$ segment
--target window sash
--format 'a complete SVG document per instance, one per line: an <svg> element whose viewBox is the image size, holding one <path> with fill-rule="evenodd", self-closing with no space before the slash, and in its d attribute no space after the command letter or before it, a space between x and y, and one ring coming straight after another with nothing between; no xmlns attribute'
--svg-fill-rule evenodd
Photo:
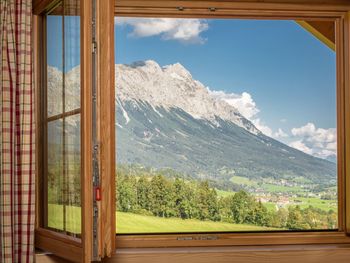
<svg viewBox="0 0 350 263"><path fill-rule="evenodd" d="M53 253L58 256L76 262L90 262L93 256L92 249L92 203L93 195L91 170L92 154L91 135L89 132L91 129L91 81L92 60L91 29L92 27L91 20L92 1L80 0L79 6L80 22L81 28L80 45L81 49L80 56L81 74L80 78L81 88L81 109L75 109L62 114L48 119L45 112L46 104L45 94L46 72L45 64L46 58L45 52L46 40L45 34L46 28L45 13L51 10L56 6L59 1L55 0L34 0L33 5L34 35L35 69L36 111L37 121L36 123L37 145L36 161L37 165L36 182L36 216L37 214L35 237L37 247ZM54 120L76 115L81 113L81 184L82 230L80 239L43 228L45 215L43 207L41 203L43 199L43 181L45 180L44 165L45 147L45 137L43 132L46 128L47 123Z"/></svg>

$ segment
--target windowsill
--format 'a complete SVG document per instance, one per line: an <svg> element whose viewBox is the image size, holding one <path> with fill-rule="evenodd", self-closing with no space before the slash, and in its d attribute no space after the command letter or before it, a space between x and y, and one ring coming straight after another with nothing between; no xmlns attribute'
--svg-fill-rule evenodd
<svg viewBox="0 0 350 263"><path fill-rule="evenodd" d="M249 233L235 233L189 234L175 234L153 235L116 235L116 248L158 248L181 247L192 247L235 246L259 246L263 245L270 246L294 245L325 244L350 244L350 237L346 236L344 232L333 231L327 232L311 232L271 232ZM179 236L185 240L178 241ZM215 237L215 239L211 241L210 237Z"/></svg>
<svg viewBox="0 0 350 263"><path fill-rule="evenodd" d="M322 245L287 245L275 246L245 246L223 247L198 247L166 248L139 248L117 249L116 254L105 262L132 263L145 263L150 262L155 263L168 262L166 263L195 262L201 263L222 262L228 262L267 263L300 262L300 263L309 262L326 263L331 262L344 263L349 261L350 255L350 245L341 245L326 244Z"/></svg>
<svg viewBox="0 0 350 263"><path fill-rule="evenodd" d="M203 263L210 262L236 262L259 263L270 262L268 263L297 262L303 263L306 262L314 262L321 263L332 262L343 263L348 262L350 255L350 245L343 245L326 244L322 245L292 245L270 246L245 246L223 247L207 247L157 248L137 248L117 249L115 254L112 258L104 260L103 262L134 263L146 263L150 262L155 263L165 262L169 263L186 262L199 262ZM49 262L69 262L50 254L37 253L36 256L36 262L44 263Z"/></svg>
<svg viewBox="0 0 350 263"><path fill-rule="evenodd" d="M320 245L278 245L270 246L266 245L254 246L243 246L221 247L192 247L170 248L121 248L116 250L116 254L156 254L175 254L184 253L188 254L205 253L222 253L249 252L271 252L290 251L288 252L297 251L304 251L327 250L349 250L350 253L350 244L324 244Z"/></svg>

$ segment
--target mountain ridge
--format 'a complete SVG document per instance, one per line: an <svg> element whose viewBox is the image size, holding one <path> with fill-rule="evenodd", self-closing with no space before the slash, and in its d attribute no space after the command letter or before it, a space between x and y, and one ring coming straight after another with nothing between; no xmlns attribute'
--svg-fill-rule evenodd
<svg viewBox="0 0 350 263"><path fill-rule="evenodd" d="M216 126L215 117L217 116L225 120L231 121L237 125L242 127L254 134L262 133L254 126L254 124L244 117L236 108L224 101L216 99L210 95L208 89L200 81L193 79L191 73L179 63L169 65L162 67L153 60L135 62L129 65L120 64L116 64L115 79L117 95L120 100L135 100L148 101L153 107L160 106L167 108L180 108L190 114L197 119L205 119L210 121ZM138 88L142 85L142 89Z"/></svg>

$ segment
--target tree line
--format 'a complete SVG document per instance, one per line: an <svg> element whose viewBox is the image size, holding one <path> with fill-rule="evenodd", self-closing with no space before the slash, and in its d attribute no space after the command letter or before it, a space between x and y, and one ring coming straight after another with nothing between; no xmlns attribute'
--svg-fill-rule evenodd
<svg viewBox="0 0 350 263"><path fill-rule="evenodd" d="M242 190L232 195L224 197L219 197L215 189L210 187L208 181L192 181L181 178L168 178L161 174L157 174L150 176L146 174L138 175L128 174L118 171L117 178L116 192L117 210L123 212L129 212L166 218L173 217L184 219L194 219L226 222L238 224L245 224L294 230L307 229L332 229L337 227L337 216L336 212L332 210L326 211L310 206L303 209L299 206L290 206L287 208L280 208L275 211L268 210L266 206L261 202L248 193Z"/></svg>

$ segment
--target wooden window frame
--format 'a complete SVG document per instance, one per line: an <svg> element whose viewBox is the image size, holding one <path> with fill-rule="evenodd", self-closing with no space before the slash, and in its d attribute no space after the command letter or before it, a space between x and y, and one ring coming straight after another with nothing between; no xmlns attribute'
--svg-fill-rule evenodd
<svg viewBox="0 0 350 263"><path fill-rule="evenodd" d="M334 21L335 25L336 37L337 121L338 149L338 187L338 230L332 231L297 231L246 233L214 233L164 234L116 234L116 249L140 248L199 247L234 246L283 245L330 244L350 244L350 239L348 235L350 231L350 145L350 100L349 95L350 83L349 79L350 49L349 39L350 35L350 24L349 19L350 3L345 1L324 1L300 0L290 1L286 0L264 1L198 1L194 0L184 1L164 1L116 0L115 9L115 17L159 17L182 18L215 18L248 19L299 20Z"/></svg>
<svg viewBox="0 0 350 263"><path fill-rule="evenodd" d="M45 117L46 101L43 97L47 94L45 90L46 84L45 70L46 62L46 50L45 17L46 13L54 7L60 0L33 1L33 41L35 81L36 107L36 150L36 202L35 247L51 252L65 259L75 262L89 262L92 258L92 216L87 216L92 214L92 180L89 165L92 159L91 148L87 148L91 145L91 134L82 131L85 129L91 130L91 105L85 102L91 97L90 91L91 89L91 81L83 76L91 76L91 46L91 40L87 41L87 37L91 30L91 6L89 2L81 1L80 11L81 39L81 88L81 99L80 108L47 118ZM43 200L45 197L45 191L43 188L45 179L43 175L45 171L43 159L45 155L43 144L45 139L45 134L43 133L47 119L52 119L74 115L80 113L81 119L81 194L82 219L81 238L74 237L45 228L44 217Z"/></svg>
<svg viewBox="0 0 350 263"><path fill-rule="evenodd" d="M49 123L62 119L63 123L62 129L63 135L63 149L65 149L66 144L65 139L65 120L67 117L79 115L81 114L81 108L75 108L66 111L65 103L66 99L65 89L66 89L65 77L66 73L64 72L65 68L65 50L64 46L65 38L65 29L63 23L62 28L62 42L63 52L62 60L63 69L62 76L62 100L63 112L48 116L47 112L48 108L48 90L47 85L42 85L40 91L40 96L39 101L41 101L40 110L40 118L42 137L39 139L41 147L40 152L40 163L43 175L48 173L47 155L48 135L48 127ZM47 220L48 220L47 209L44 209L45 203L48 204L48 195L46 187L47 183L46 176L42 176L41 195L41 201L40 208L44 211L41 215L40 221L45 228L52 231L70 235L74 233L65 232L65 230L61 231L49 227ZM47 34L46 36L47 28L47 19L46 15L42 15L42 38L41 45L43 52L43 56L46 56L47 50ZM42 74L41 78L43 83L47 83L47 59L43 59L41 65L41 70ZM65 164L66 150L63 150L62 156L63 158L63 185L65 185L66 169ZM66 227L66 221L65 217L66 209L64 204L63 213L64 218L63 222L64 230ZM80 240L80 234L79 234L72 240ZM53 6L50 10L54 10L57 6ZM46 14L50 16L50 11ZM82 135L81 131L80 135Z"/></svg>
<svg viewBox="0 0 350 263"><path fill-rule="evenodd" d="M56 118L80 113L81 117L81 190L82 226L81 238L76 238L44 228L42 202L44 195L42 190L44 173L43 164L43 128L43 111L46 107L42 98L45 94L45 33L45 14L61 0L33 0L33 39L36 104L36 134L38 139L36 145L38 150L36 154L36 219L35 242L36 247L43 249L63 258L76 262L89 262L94 259L93 246L93 205L94 195L92 170L93 156L92 123L92 103L93 99L92 88L92 71L96 70L97 74L96 85L97 113L96 111L97 125L96 129L99 145L98 153L101 194L101 201L98 201L97 238L97 253L96 257L101 259L112 255L115 247L115 196L114 173L115 169L114 134L114 107L114 60L109 59L114 56L114 0L96 1L96 27L97 59L93 70L92 19L93 4L91 0L80 0L80 38L81 48L80 62L81 104L80 109L76 109L60 115L49 117Z"/></svg>
<svg viewBox="0 0 350 263"><path fill-rule="evenodd" d="M322 244L332 244L341 246L350 244L350 164L350 17L350 4L348 0L239 0L235 1L223 0L210 1L186 0L179 1L171 0L114 0L105 0L103 5L98 6L99 21L98 28L100 34L99 65L98 69L99 95L99 134L101 141L101 153L102 189L108 189L102 193L103 202L100 217L100 254L110 256L113 250L136 248L152 248L155 256L168 248L181 249L188 247L200 247L202 252L208 251L214 247L222 246L239 247L244 246L301 245L312 244L318 246ZM339 231L238 233L207 233L140 235L115 235L114 190L115 181L114 172L115 167L114 148L114 60L109 58L114 57L114 32L113 16L152 17L213 18L316 20L335 21L336 25L337 90L338 150L338 169ZM39 205L36 212L36 246L53 252L69 260L87 262L91 260L92 238L91 234L92 218L92 200L82 195L82 215L85 219L82 228L82 239L76 239L42 228L41 210ZM40 63L44 58L41 49L42 38L41 31L43 22L41 14L56 0L33 0L34 28L34 37L36 98L40 97L41 78ZM92 150L91 135L88 131L82 138L82 189L86 192L92 192L91 163ZM82 63L91 64L91 49L90 36L91 6L90 1L83 1L82 8ZM82 129L90 130L91 125L89 118L91 114L91 83L88 78L91 74L91 68L83 67L81 73L82 84L85 88L82 94L84 98L81 105ZM42 167L38 155L36 183L40 186ZM41 136L42 123L36 122L37 136ZM37 119L40 119L40 101L36 99ZM36 203L40 202L40 188L37 187ZM40 148L40 141L36 146Z"/></svg>

